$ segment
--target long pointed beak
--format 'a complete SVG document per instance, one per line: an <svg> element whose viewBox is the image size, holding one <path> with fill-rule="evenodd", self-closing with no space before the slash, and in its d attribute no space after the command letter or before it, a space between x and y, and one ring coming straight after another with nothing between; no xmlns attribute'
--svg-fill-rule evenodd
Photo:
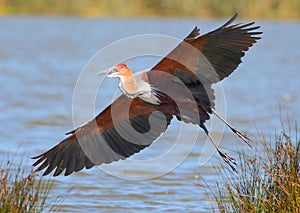
<svg viewBox="0 0 300 213"><path fill-rule="evenodd" d="M116 68L113 67L108 69L107 70L101 71L97 73L94 74L101 76L105 75L109 77L114 77L114 75L116 72L117 71Z"/></svg>

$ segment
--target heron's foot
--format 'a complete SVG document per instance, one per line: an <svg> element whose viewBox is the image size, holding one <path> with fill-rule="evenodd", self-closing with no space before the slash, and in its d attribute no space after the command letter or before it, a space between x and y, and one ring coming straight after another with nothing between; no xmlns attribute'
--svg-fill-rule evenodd
<svg viewBox="0 0 300 213"><path fill-rule="evenodd" d="M235 167L237 165L235 159L230 156L226 153L221 151L221 150L218 149L218 151L220 155L228 166L235 172L237 173L237 171Z"/></svg>
<svg viewBox="0 0 300 213"><path fill-rule="evenodd" d="M252 142L251 140L248 136L248 135L234 128L232 128L232 131L240 138L249 146L252 148Z"/></svg>

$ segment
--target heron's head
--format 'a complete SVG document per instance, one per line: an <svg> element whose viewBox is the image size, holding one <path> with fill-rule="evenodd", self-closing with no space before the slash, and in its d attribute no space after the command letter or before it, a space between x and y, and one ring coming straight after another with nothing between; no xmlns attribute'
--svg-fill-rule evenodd
<svg viewBox="0 0 300 213"><path fill-rule="evenodd" d="M108 77L112 78L119 77L120 79L124 79L128 78L132 76L132 72L131 71L126 64L118 64L104 71L97 73L97 75L106 75Z"/></svg>

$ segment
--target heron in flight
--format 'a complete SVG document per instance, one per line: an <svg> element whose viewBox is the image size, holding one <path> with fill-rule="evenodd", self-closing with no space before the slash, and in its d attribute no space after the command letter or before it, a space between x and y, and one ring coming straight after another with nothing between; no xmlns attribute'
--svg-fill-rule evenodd
<svg viewBox="0 0 300 213"><path fill-rule="evenodd" d="M235 159L223 152L214 141L205 125L211 114L215 115L223 122L239 137L246 143L250 145L250 140L248 136L230 124L215 111L214 97L214 91L211 86L228 76L238 67L245 53L260 37L259 26L254 26L254 22L243 24L232 24L238 15L236 13L230 20L220 27L204 35L200 35L199 28L195 27L189 35L165 57L160 60L153 68L133 74L127 64L118 64L98 74L119 79L119 88L123 93L105 109L92 120L72 131L65 133L69 136L49 150L33 158L37 160L32 166L38 166L35 171L45 170L43 175L47 175L55 170L53 175L57 176L64 172L65 176L83 169L89 169L94 166L125 159L151 145L167 128L174 116L181 121L198 125L202 128L226 163L235 171Z"/></svg>

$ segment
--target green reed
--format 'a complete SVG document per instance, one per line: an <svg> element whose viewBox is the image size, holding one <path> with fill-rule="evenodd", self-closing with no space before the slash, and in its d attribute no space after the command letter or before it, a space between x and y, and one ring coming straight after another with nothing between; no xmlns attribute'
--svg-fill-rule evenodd
<svg viewBox="0 0 300 213"><path fill-rule="evenodd" d="M13 212L16 213L25 213L49 211L54 207L45 208L47 207L46 203L49 193L52 188L53 184L53 180L45 180L38 176L32 172L28 173L28 169L26 169L22 163L16 165L9 161L5 163L0 164L0 212L3 213Z"/></svg>
<svg viewBox="0 0 300 213"><path fill-rule="evenodd" d="M256 152L252 155L247 154L244 152L239 153L239 157L238 174L233 174L225 168L217 170L223 182L217 184L217 191L210 189L213 200L217 207L217 212L300 212L300 141L297 136L297 131L293 132L289 130L287 134L286 130L275 136L275 139L268 142L263 136L261 142L263 149Z"/></svg>
<svg viewBox="0 0 300 213"><path fill-rule="evenodd" d="M297 19L300 18L300 0L267 0L263 1L259 0L231 0L227 1L213 0L171 0L167 1L159 0L120 0L116 1L106 0L28 0L2 0L0 3L0 14L34 14L47 15L51 14L60 15L100 16L177 16L200 17L229 17L238 12L240 17L255 18Z"/></svg>

